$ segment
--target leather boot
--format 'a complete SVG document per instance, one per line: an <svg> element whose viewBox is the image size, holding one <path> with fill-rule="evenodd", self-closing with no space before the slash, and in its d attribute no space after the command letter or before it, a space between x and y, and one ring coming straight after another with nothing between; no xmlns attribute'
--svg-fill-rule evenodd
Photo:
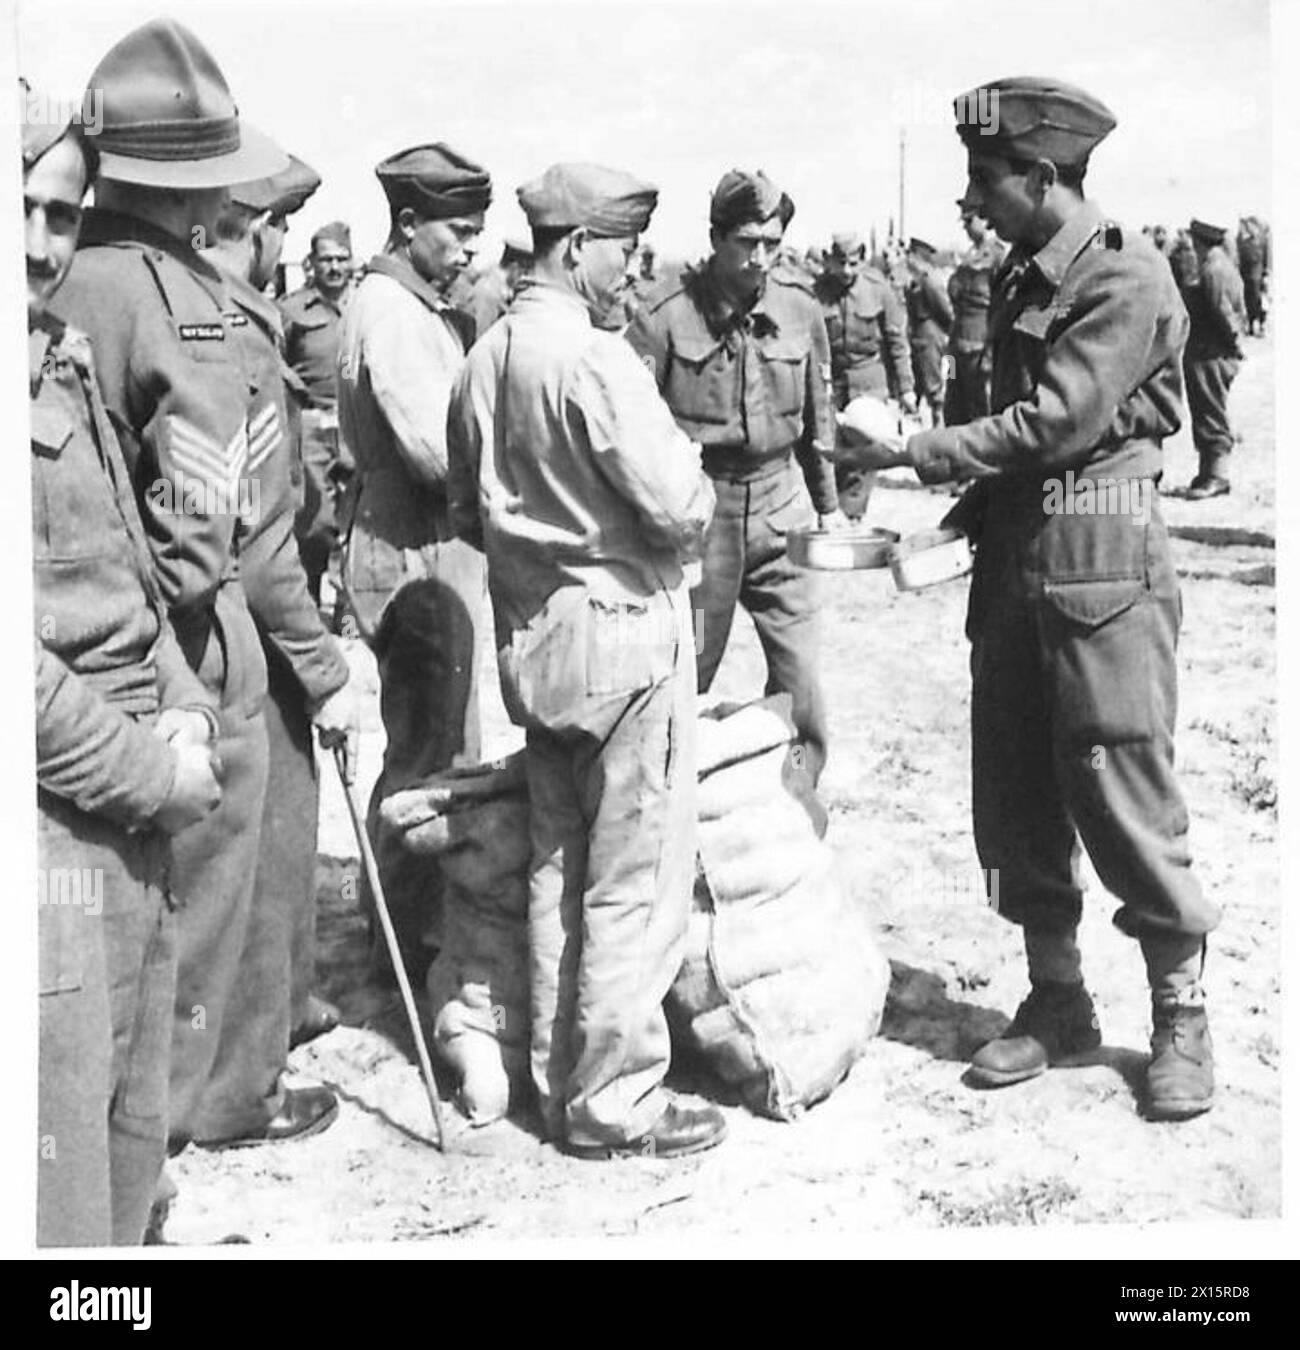
<svg viewBox="0 0 1300 1350"><path fill-rule="evenodd" d="M1153 1029L1150 1060L1146 1076L1148 1117L1158 1120L1183 1120L1206 1112L1212 1105L1214 1086L1212 1047L1201 982L1206 946L1204 937L1179 933L1143 934L1140 939L1152 994Z"/></svg>
<svg viewBox="0 0 1300 1350"><path fill-rule="evenodd" d="M1034 984L1028 997L1022 1002L1010 1027L998 1038L982 1046L973 1057L967 1077L971 1084L982 1087L1003 1087L1038 1076L1051 1066L1099 1048L1102 1040L1093 1003L1082 982L1067 985L1046 981Z"/></svg>

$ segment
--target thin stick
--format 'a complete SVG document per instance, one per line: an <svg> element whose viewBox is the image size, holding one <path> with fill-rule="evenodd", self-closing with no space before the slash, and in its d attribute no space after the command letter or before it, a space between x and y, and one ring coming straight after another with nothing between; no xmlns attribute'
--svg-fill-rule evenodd
<svg viewBox="0 0 1300 1350"><path fill-rule="evenodd" d="M441 1152L445 1151L442 1113L429 1053L424 1038L416 1005L380 881L377 864L351 784L347 780L344 767L345 749L337 745L334 749L334 758L373 897L413 1036L431 1110L436 1139L434 1146Z"/></svg>

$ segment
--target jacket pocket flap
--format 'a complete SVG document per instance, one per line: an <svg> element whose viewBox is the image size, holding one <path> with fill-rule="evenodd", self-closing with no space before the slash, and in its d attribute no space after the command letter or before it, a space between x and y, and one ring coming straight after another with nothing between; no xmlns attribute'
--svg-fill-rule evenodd
<svg viewBox="0 0 1300 1350"><path fill-rule="evenodd" d="M1117 617L1133 606L1147 589L1142 578L1122 578L1117 579L1059 582L1051 582L1044 585L1044 597L1054 609L1065 617L1088 628L1096 628Z"/></svg>
<svg viewBox="0 0 1300 1350"><path fill-rule="evenodd" d="M686 364L694 366L702 366L724 346L722 342L709 336L694 336L685 335L673 337L672 352L674 358Z"/></svg>

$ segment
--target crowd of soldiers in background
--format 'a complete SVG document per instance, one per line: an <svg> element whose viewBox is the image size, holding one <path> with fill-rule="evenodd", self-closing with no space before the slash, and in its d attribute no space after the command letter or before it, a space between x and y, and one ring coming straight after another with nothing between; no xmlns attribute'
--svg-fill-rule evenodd
<svg viewBox="0 0 1300 1350"><path fill-rule="evenodd" d="M783 245L778 265L811 286L823 306L831 344L836 407L840 409L863 392L897 402L907 411L921 412L931 425L959 425L989 414L991 359L986 337L993 277L1008 251L980 216L957 203L968 248L940 250L920 238L905 239L892 233L879 245L873 228L869 244L855 233L836 234L827 247ZM1241 217L1237 234L1195 220L1185 229L1148 224L1142 231L1168 260L1193 324L1184 367L1198 470L1185 492L1193 499L1227 493L1227 460L1239 437L1228 425L1227 395L1243 353L1240 337L1265 335L1270 304L1271 236L1268 224L1255 214ZM473 317L479 334L505 313L533 262L529 243L507 237L500 253L477 261L451 289L449 303ZM643 241L630 265L624 307L627 320L677 282L685 261L662 258L652 243ZM315 501L334 503L351 473L351 458L335 437L317 457ZM862 516L875 474L841 465L837 470L842 507L852 520ZM337 541L332 511L299 531L306 548L328 549L321 532ZM315 291L316 241L301 262L301 295ZM349 283L337 297L339 309L365 269L363 261L348 255ZM278 268L274 289L278 297L286 292L286 267ZM320 569L308 569L318 596ZM306 359L290 350L291 365Z"/></svg>

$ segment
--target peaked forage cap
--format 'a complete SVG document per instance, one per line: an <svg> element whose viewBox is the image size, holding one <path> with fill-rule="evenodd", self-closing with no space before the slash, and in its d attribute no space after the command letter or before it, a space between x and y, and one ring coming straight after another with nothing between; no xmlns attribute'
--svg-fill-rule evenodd
<svg viewBox="0 0 1300 1350"><path fill-rule="evenodd" d="M131 31L106 54L89 79L87 98L102 99L102 126L96 138L102 177L134 184L196 190L229 186L279 173L288 166L288 155L240 116L225 77L208 50L188 29L170 19L159 19Z"/></svg>

